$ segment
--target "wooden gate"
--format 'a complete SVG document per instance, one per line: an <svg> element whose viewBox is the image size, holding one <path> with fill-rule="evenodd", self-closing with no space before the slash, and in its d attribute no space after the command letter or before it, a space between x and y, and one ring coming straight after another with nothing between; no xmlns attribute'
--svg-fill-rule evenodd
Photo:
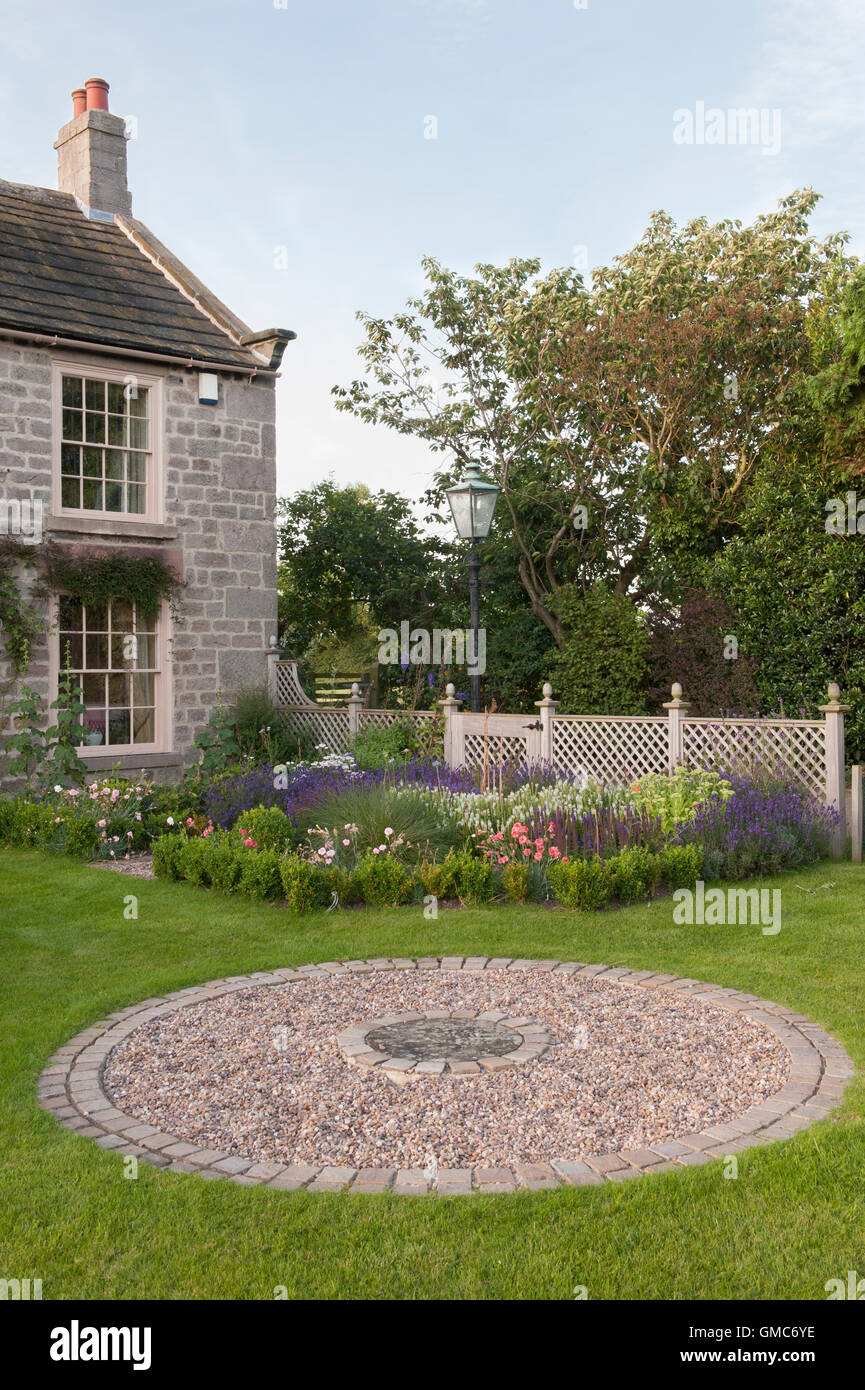
<svg viewBox="0 0 865 1390"><path fill-rule="evenodd" d="M540 761L542 756L542 724L540 718L527 715L474 714L462 712L452 715L453 732L452 759L455 766L465 765L498 767L503 762L523 762L532 765Z"/></svg>

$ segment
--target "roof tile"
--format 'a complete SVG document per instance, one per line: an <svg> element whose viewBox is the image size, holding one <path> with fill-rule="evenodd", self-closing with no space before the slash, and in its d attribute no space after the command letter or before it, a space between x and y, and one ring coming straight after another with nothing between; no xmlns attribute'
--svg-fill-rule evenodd
<svg viewBox="0 0 865 1390"><path fill-rule="evenodd" d="M239 344L207 316L162 273L116 224L88 219L70 194L0 182L0 331L16 329L129 349L261 370L261 358Z"/></svg>

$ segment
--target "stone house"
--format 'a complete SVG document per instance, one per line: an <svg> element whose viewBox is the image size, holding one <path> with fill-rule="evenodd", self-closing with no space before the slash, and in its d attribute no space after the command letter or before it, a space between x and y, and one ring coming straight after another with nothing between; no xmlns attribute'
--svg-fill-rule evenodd
<svg viewBox="0 0 865 1390"><path fill-rule="evenodd" d="M27 671L16 675L0 632L0 697L8 702L25 682L50 704L65 657L81 684L86 711L80 753L95 772L115 766L170 775L197 758L194 742L222 693L226 702L240 686L264 683L277 629L275 506L275 382L285 346L296 334L279 328L253 333L133 216L127 174L125 121L108 110L107 83L93 78L73 94L73 115L57 137L58 191L0 182L0 543L8 531L35 546L34 564L21 569L21 584L40 571L39 544L70 558L122 552L127 558L159 556L184 585L153 619L122 594L89 608L77 598L58 592L44 598L46 630L34 643Z"/></svg>

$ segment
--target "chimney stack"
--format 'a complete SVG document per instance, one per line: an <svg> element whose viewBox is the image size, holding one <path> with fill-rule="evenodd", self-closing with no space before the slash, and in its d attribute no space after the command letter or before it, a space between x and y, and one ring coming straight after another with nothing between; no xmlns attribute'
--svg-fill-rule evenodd
<svg viewBox="0 0 865 1390"><path fill-rule="evenodd" d="M126 136L124 119L110 113L108 107L108 82L93 77L72 93L73 113L71 121L61 128L54 146L58 153L58 188L63 192L73 194L87 213L107 220L115 214L130 216L132 211L131 197L127 185Z"/></svg>

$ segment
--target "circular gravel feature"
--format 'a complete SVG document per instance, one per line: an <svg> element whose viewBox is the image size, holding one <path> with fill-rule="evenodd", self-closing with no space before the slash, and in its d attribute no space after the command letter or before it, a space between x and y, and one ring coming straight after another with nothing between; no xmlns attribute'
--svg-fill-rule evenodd
<svg viewBox="0 0 865 1390"><path fill-rule="evenodd" d="M65 1126L113 1153L164 1169L291 1191L459 1195L589 1185L705 1163L798 1134L836 1109L855 1071L844 1047L806 1016L749 993L663 973L567 961L452 956L334 961L219 979L134 1003L85 1029L56 1050L38 1081L39 1104ZM499 1022L524 1036L517 1053L444 1063L403 1058L402 1066L418 1072L416 1094L397 1097L395 1083L407 1084L394 1059L366 1046L371 1028L425 1019ZM454 1151L481 1151L480 1139L495 1151L526 1153L545 1145L547 1157L510 1166L449 1167L444 1135ZM331 1152L336 1144L342 1153L374 1147L377 1155L369 1165L245 1157L261 1150ZM429 1137L424 1166L389 1167L387 1156L405 1135L412 1153ZM653 1133L674 1129L676 1137L636 1148L616 1146L641 1127ZM678 1127L698 1114L720 1115L730 1108L734 1118L683 1133ZM578 1159L568 1137L581 1144L599 1133L606 1136L598 1151ZM393 979L386 1011L370 1019L370 1003L380 1004L387 975ZM518 1061L531 1063L501 1091L502 1071ZM187 1139L147 1121L147 1113L182 1127ZM329 1023L347 1009L354 1025L335 1034ZM779 1069L787 1077L781 1089L758 1098ZM580 1017L571 1037L550 1030L574 1019ZM231 1148L212 1149L204 1136L212 1132ZM410 997L427 1000L423 1010L403 1007ZM741 1114L735 1109L749 1093L757 1101ZM767 1034L780 1047L780 1059L764 1046ZM520 1000L540 1006L519 1017ZM525 985L553 976L540 991ZM343 984L343 1009L332 986ZM428 1009L428 995L447 1007ZM525 1088L527 1072L542 1085ZM495 996L497 1009L476 1003ZM308 986L323 990L316 1005ZM530 1065L544 1052L543 1068ZM429 1115L416 1104L423 1094Z"/></svg>
<svg viewBox="0 0 865 1390"><path fill-rule="evenodd" d="M728 1122L777 1093L787 1079L791 1055L774 1033L742 1012L703 1002L697 997L576 973L486 968L480 972L394 969L303 978L291 984L246 987L157 1016L129 1033L107 1057L102 1084L112 1106L186 1143L255 1163L324 1165L335 1170L437 1168L495 1170L648 1148ZM491 1023L538 1021L556 1041L528 1066L497 1067L494 1052L488 1060L454 1063L470 1071L427 1073L401 1088L374 1065L354 1065L339 1046L342 1035L405 1014L492 1013Z"/></svg>

